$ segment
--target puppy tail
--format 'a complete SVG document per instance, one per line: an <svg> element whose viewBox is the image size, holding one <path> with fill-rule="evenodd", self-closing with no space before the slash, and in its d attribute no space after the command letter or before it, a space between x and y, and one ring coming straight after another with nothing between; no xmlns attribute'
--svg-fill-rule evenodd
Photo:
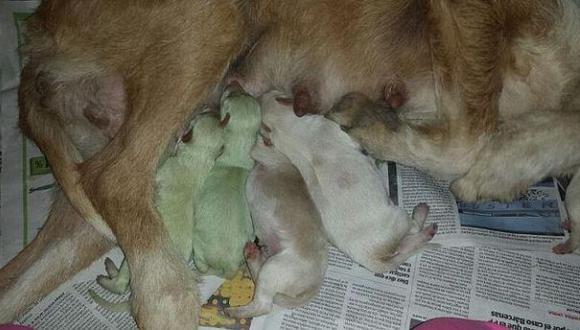
<svg viewBox="0 0 580 330"><path fill-rule="evenodd" d="M273 300L274 304L275 304L283 308L290 309L298 308L303 306L317 295L320 287L313 287L307 289L301 293L294 297L279 293L274 296Z"/></svg>

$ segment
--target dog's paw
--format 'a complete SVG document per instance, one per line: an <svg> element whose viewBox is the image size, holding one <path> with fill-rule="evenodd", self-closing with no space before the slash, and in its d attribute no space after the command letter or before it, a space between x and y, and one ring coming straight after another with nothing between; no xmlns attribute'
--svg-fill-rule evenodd
<svg viewBox="0 0 580 330"><path fill-rule="evenodd" d="M469 173L451 183L450 188L451 192L459 199L466 202L472 202L489 200L493 200L505 202L511 201L526 191L529 186L530 182L518 182L514 180L496 178L493 174L478 176Z"/></svg>
<svg viewBox="0 0 580 330"><path fill-rule="evenodd" d="M478 193L477 184L475 183L466 176L463 177L456 180L451 183L450 188L451 192L458 198L463 201L468 202L474 202L478 200Z"/></svg>
<svg viewBox="0 0 580 330"><path fill-rule="evenodd" d="M575 252L578 249L580 253L580 228L578 228L578 224L576 224L569 220L567 220L563 225L564 229L570 232L569 238L564 242L557 245L552 248L553 252L557 254L566 254Z"/></svg>
<svg viewBox="0 0 580 330"><path fill-rule="evenodd" d="M339 124L343 130L347 131L357 126L360 126L366 122L365 118L369 117L372 113L372 102L365 94L354 92L345 95L335 104L330 112L325 117Z"/></svg>

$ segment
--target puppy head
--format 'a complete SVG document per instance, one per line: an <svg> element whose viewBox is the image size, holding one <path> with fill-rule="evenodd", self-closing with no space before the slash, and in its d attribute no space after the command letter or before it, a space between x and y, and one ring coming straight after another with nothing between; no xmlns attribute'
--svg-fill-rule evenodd
<svg viewBox="0 0 580 330"><path fill-rule="evenodd" d="M270 125L276 126L281 123L295 121L295 117L292 99L282 92L274 90L262 95L259 100L263 111L263 120L265 124L271 127Z"/></svg>
<svg viewBox="0 0 580 330"><path fill-rule="evenodd" d="M225 131L231 134L242 135L249 134L254 136L260 127L262 119L260 105L255 98L243 92L239 92L239 90L234 90L229 92L227 91L223 94L226 96L222 98L220 110L220 114Z"/></svg>
<svg viewBox="0 0 580 330"><path fill-rule="evenodd" d="M193 124L191 142L197 146L213 150L219 149L223 144L223 131L220 127L220 122L216 115L211 113L207 113L198 116Z"/></svg>

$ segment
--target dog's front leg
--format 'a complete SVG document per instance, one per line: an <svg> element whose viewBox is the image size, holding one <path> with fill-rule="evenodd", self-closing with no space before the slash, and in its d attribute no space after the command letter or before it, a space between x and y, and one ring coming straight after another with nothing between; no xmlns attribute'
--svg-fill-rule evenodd
<svg viewBox="0 0 580 330"><path fill-rule="evenodd" d="M142 328L152 329L175 328L183 329L196 327L200 305L196 278L173 246L153 203L154 195L155 175L159 161L171 141L176 139L195 106L206 100L223 75L229 63L241 48L244 40L240 35L220 26L209 28L209 33L192 36L193 40L185 44L175 45L175 49L163 54L164 58L159 60L159 53L145 54L144 63L131 79L126 79L128 105L131 110L122 127L108 146L80 167L83 189L95 207L109 225L125 255L131 271L132 307L137 324ZM222 43L211 40L211 34L220 34ZM167 64L161 71L157 65L160 61ZM211 49L200 49L198 45L205 45ZM205 22L220 25L224 22Z"/></svg>
<svg viewBox="0 0 580 330"><path fill-rule="evenodd" d="M175 104L183 95L190 93L190 89L180 88L174 91L163 90L163 96L156 94L155 100L145 97L132 100L133 111L127 119L125 126L105 149L80 167L83 189L95 207L109 225L125 255L131 272L132 306L135 319L140 328L151 329L161 329L169 327L192 328L197 324L197 313L199 307L197 283L193 272L189 270L173 246L153 203L154 176L160 157L168 143L177 133L179 127L186 119L194 101L181 104ZM198 93L198 101L202 98Z"/></svg>
<svg viewBox="0 0 580 330"><path fill-rule="evenodd" d="M577 129L580 125L580 113L568 111L554 111L548 112L528 113L505 119L496 132L478 155L473 165L466 174L452 183L451 190L460 198L466 201L487 200L494 199L498 200L509 201L526 191L530 185L546 177L571 174L580 163L580 155L577 151L580 147L580 138L577 133Z"/></svg>
<svg viewBox="0 0 580 330"><path fill-rule="evenodd" d="M101 234L92 226L78 215L64 194L58 192L54 201L46 223L33 241L11 261L0 270L0 323L10 322L14 319L29 306L40 299L88 265L113 247L114 243Z"/></svg>
<svg viewBox="0 0 580 330"><path fill-rule="evenodd" d="M412 125L399 119L398 114L384 103L375 101L360 93L349 93L340 99L326 116L337 123L374 158L388 160L416 167L438 177L454 178L466 172L471 165L480 147L480 142L466 139L459 138L461 133L450 130L448 123L442 121L422 126Z"/></svg>

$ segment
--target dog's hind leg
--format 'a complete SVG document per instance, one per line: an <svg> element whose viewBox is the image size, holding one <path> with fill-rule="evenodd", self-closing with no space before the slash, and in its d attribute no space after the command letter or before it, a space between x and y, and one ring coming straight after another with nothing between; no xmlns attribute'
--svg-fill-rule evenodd
<svg viewBox="0 0 580 330"><path fill-rule="evenodd" d="M556 245L553 249L554 252L559 254L572 253L580 248L580 169L578 169L571 181L567 189L565 203L568 215L567 228L570 232L568 240L566 242Z"/></svg>
<svg viewBox="0 0 580 330"><path fill-rule="evenodd" d="M27 31L49 36L36 40L36 51L29 52L28 68L56 56L60 65L47 68L55 72L71 72L65 66L86 62L102 68L102 72L117 75L123 86L127 115L115 136L107 146L83 163L66 137L59 133L58 121L30 128L29 133L46 155L63 190L84 218L117 240L126 257L131 272L132 310L138 326L149 329L178 328L195 328L200 307L196 277L173 246L154 205L155 174L160 160L173 142L177 139L195 108L208 101L230 64L245 45L246 20L241 1L213 1L180 0L161 3L134 1L123 2L109 1L92 2L89 9L75 1L42 2L36 14L27 21ZM21 98L26 104L27 96L35 93L35 83L28 83L21 91ZM35 117L24 109L22 118ZM34 81L34 71L24 70L32 75L28 81ZM49 49L41 51L46 44Z"/></svg>
<svg viewBox="0 0 580 330"><path fill-rule="evenodd" d="M580 163L580 139L577 133L577 129L580 125L580 113L564 111L558 112L529 113L506 119L478 155L473 165L466 174L453 182L450 189L460 198L466 201L485 200L491 199L509 201L525 191L532 184L546 177L553 176L571 174Z"/></svg>
<svg viewBox="0 0 580 330"><path fill-rule="evenodd" d="M107 239L82 218L77 213L63 194L58 192L54 201L46 223L32 242L12 260L0 270L0 323L5 323L13 320L29 306L40 299L81 270L86 267L114 246L113 242Z"/></svg>
<svg viewBox="0 0 580 330"><path fill-rule="evenodd" d="M126 79L128 103L131 109L124 124L110 144L80 167L82 186L93 204L109 225L125 255L131 272L132 310L138 325L143 328L153 329L172 328L196 328L200 306L196 277L173 246L153 203L154 197L155 174L159 161L170 144L177 139L194 108L206 100L224 75L229 63L243 47L243 27L239 26L239 15L232 6L227 23L212 14L224 10L222 2L203 3L194 14L199 21L195 24L204 24L204 33L184 33L188 39L187 43L180 42L171 45L171 51L164 52L162 61L167 65L160 70L158 64L161 56L155 50L143 55L143 64L131 79ZM213 38L219 34L219 41Z"/></svg>

